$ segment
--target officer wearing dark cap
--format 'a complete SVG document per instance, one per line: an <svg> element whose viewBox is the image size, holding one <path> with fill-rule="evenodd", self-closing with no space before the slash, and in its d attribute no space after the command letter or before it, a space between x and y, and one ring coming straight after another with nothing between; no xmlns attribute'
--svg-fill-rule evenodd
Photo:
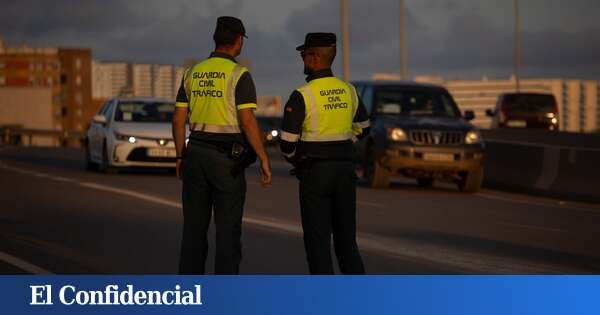
<svg viewBox="0 0 600 315"><path fill-rule="evenodd" d="M305 43L297 48L303 60L307 84L293 92L285 106L280 147L283 154L295 167L295 173L299 180L299 189L304 242L310 274L333 274L333 266L330 251L332 234L334 247L341 272L345 274L363 274L365 271L356 241L356 178L354 166L354 141L368 133L369 122L366 110L353 85L335 77L330 69L336 54L336 36L332 33L308 33L305 39Z"/></svg>
<svg viewBox="0 0 600 315"><path fill-rule="evenodd" d="M254 113L256 106L256 90L251 76L246 68L239 65L235 59L241 52L246 31L241 20L233 17L219 17L213 37L216 47L207 59L190 67L185 71L177 97L173 125L173 133L177 154L177 176L183 180L182 198L184 219L179 270L181 274L204 274L208 249L207 232L213 214L216 230L215 274L238 274L241 257L241 229L246 187L244 170L257 156L260 161L261 181L264 187L271 183L271 169ZM185 127L188 119L191 133L187 147L185 141Z"/></svg>

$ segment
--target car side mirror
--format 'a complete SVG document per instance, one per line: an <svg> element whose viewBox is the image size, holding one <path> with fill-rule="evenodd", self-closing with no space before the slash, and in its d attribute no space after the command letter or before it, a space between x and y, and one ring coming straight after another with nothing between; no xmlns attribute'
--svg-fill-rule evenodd
<svg viewBox="0 0 600 315"><path fill-rule="evenodd" d="M475 118L475 114L472 110L469 110L465 111L464 115L464 119L468 121L470 121L474 119Z"/></svg>
<svg viewBox="0 0 600 315"><path fill-rule="evenodd" d="M95 123L102 124L100 125L105 125L107 124L107 120L105 116L101 115L95 115L92 120Z"/></svg>
<svg viewBox="0 0 600 315"><path fill-rule="evenodd" d="M495 114L493 110L492 109L488 109L485 111L486 115L487 116L491 117L495 116Z"/></svg>

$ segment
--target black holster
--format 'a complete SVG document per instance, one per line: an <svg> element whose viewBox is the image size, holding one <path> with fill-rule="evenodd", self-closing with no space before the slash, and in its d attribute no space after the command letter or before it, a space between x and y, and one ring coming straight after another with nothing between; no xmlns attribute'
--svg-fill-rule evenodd
<svg viewBox="0 0 600 315"><path fill-rule="evenodd" d="M228 158L232 159L235 163L231 170L231 175L236 176L242 172L256 161L257 157L255 152L248 143L246 140L242 143L237 141L233 142L214 141L208 140L203 139L198 141L200 142L208 144L216 148L219 152L227 154Z"/></svg>
<svg viewBox="0 0 600 315"><path fill-rule="evenodd" d="M309 175L311 169L313 165L316 160L312 158L305 156L300 156L302 157L298 157L294 163L294 168L290 172L291 175L295 175L299 180Z"/></svg>
<svg viewBox="0 0 600 315"><path fill-rule="evenodd" d="M245 143L234 142L231 146L230 154L228 156L235 161L235 163L231 171L231 175L236 176L241 173L247 168L251 165L256 162L257 158L256 152L252 148L247 142Z"/></svg>

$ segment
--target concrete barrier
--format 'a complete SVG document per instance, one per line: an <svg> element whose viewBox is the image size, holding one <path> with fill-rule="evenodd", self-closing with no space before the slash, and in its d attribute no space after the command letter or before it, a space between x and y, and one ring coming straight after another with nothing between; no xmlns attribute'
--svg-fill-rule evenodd
<svg viewBox="0 0 600 315"><path fill-rule="evenodd" d="M600 202L600 135L594 134L575 134L546 131L516 130L483 130L483 136L486 142L486 154L484 183L485 187L572 200L591 202Z"/></svg>

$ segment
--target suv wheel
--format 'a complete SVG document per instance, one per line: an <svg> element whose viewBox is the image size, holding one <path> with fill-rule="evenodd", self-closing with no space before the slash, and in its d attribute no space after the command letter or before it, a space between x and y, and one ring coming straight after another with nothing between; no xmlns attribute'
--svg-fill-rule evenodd
<svg viewBox="0 0 600 315"><path fill-rule="evenodd" d="M458 187L461 192L470 193L474 193L480 190L483 180L483 175L484 175L482 165L478 168L470 171L466 173L458 183Z"/></svg>
<svg viewBox="0 0 600 315"><path fill-rule="evenodd" d="M389 175L387 170L382 166L378 163L375 157L375 149L371 146L368 150L366 161L364 169L366 179L368 184L372 188L385 188L389 187Z"/></svg>
<svg viewBox="0 0 600 315"><path fill-rule="evenodd" d="M421 178L416 178L418 186L423 187L430 187L433 185L434 179L432 178L423 177Z"/></svg>

